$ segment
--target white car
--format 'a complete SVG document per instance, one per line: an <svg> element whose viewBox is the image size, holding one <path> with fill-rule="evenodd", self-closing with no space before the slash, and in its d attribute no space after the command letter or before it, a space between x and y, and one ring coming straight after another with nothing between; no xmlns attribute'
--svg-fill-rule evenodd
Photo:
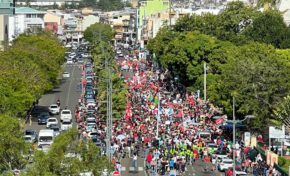
<svg viewBox="0 0 290 176"><path fill-rule="evenodd" d="M63 111L62 109L60 116L60 120L62 121L66 120L64 121L72 121L72 114L70 110L66 109L64 109Z"/></svg>
<svg viewBox="0 0 290 176"><path fill-rule="evenodd" d="M51 104L48 109L49 109L49 113L55 115L55 114L59 114L60 112L60 107L56 104Z"/></svg>
<svg viewBox="0 0 290 176"><path fill-rule="evenodd" d="M69 56L71 58L72 58L76 57L76 53L72 52L74 53L70 53Z"/></svg>
<svg viewBox="0 0 290 176"><path fill-rule="evenodd" d="M69 129L72 128L72 122L70 121L64 120L61 124L61 131L64 131Z"/></svg>
<svg viewBox="0 0 290 176"><path fill-rule="evenodd" d="M233 167L233 160L229 158L223 158L222 160L218 165L218 170L223 171L227 170L228 169Z"/></svg>
<svg viewBox="0 0 290 176"><path fill-rule="evenodd" d="M66 72L63 73L63 78L69 78L70 77L70 73Z"/></svg>
<svg viewBox="0 0 290 176"><path fill-rule="evenodd" d="M68 59L66 63L69 64L73 64L73 60L72 59Z"/></svg>
<svg viewBox="0 0 290 176"><path fill-rule="evenodd" d="M58 123L58 122L57 118L51 117L52 118L48 118L46 126L48 127L46 128L49 128L51 124L52 125L57 125Z"/></svg>
<svg viewBox="0 0 290 176"><path fill-rule="evenodd" d="M86 58L89 57L88 53L84 53L83 52L82 57Z"/></svg>
<svg viewBox="0 0 290 176"><path fill-rule="evenodd" d="M212 164L216 164L217 161L219 161L219 162L223 160L221 159L228 158L228 156L226 155L214 155L212 158Z"/></svg>

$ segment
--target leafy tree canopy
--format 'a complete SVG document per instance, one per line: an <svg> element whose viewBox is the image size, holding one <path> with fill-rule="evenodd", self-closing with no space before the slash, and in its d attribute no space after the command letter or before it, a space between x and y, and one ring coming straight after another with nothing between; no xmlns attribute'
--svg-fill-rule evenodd
<svg viewBox="0 0 290 176"><path fill-rule="evenodd" d="M28 170L26 175L37 175L41 176L48 175L77 175L82 172L87 171L93 172L94 175L100 175L102 170L106 168L110 170L112 166L106 157L100 155L100 151L98 147L91 141L78 140L78 132L76 129L72 129L57 136L49 150L47 154L41 151L36 151L34 158L34 162L32 166Z"/></svg>
<svg viewBox="0 0 290 176"><path fill-rule="evenodd" d="M39 98L43 93L53 88L57 83L57 77L62 70L60 65L63 63L65 50L59 42L53 37L48 34L42 33L44 34L32 35L21 35L15 40L13 46L6 51L0 53L0 87L1 91L0 96L0 114L3 113L13 116L23 116L25 111L31 106L33 102Z"/></svg>
<svg viewBox="0 0 290 176"><path fill-rule="evenodd" d="M95 23L87 28L84 32L84 38L88 41L93 42L100 39L103 41L110 41L113 37L115 33L109 25L102 23Z"/></svg>
<svg viewBox="0 0 290 176"><path fill-rule="evenodd" d="M270 10L263 12L263 13L254 8L249 6L246 6L241 2L238 1L229 3L224 11L217 15L208 14L198 15L188 15L179 19L175 26L173 30L179 32L189 31L193 31L197 30L205 34L214 36L221 40L231 41L232 42L239 45L246 44L252 41L257 41L266 43L271 44L277 48L290 48L289 36L290 38L290 28L286 26L284 22L281 14L275 10Z"/></svg>
<svg viewBox="0 0 290 176"><path fill-rule="evenodd" d="M8 116L4 115L0 115L0 129L1 127L0 136L1 137L0 144L0 170L1 174L4 171L10 170L16 168L20 169L23 168L26 163L26 162L23 157L23 155L27 153L29 148L26 144L24 140L19 121L17 118L12 118Z"/></svg>
<svg viewBox="0 0 290 176"><path fill-rule="evenodd" d="M99 108L98 113L102 115L106 114L106 109L107 103L101 103L106 101L107 93L107 89L108 71L105 67L106 61L111 71L112 79L112 90L113 88L112 96L112 100L113 104L112 108L113 112L113 118L121 118L124 112L126 104L127 86L119 76L119 71L115 60L113 48L110 44L110 42L114 35L114 32L110 26L105 24L100 23L96 23L88 28L85 32L85 38L93 43L92 53L94 62L94 69L98 79L97 96L98 101L101 102Z"/></svg>
<svg viewBox="0 0 290 176"><path fill-rule="evenodd" d="M269 119L274 117L274 109L287 94L290 88L288 79L290 75L290 59L288 50L275 50L275 48L269 45L255 42L249 42L245 45L237 46L232 43L219 40L213 37L197 32L174 32L164 27L154 39L149 42L148 47L150 51L156 54L156 59L163 69L167 69L176 77L178 77L181 83L191 90L197 91L203 89L204 74L203 65L205 61L209 68L207 71L207 92L209 100L220 106L224 107L225 112L230 116L232 113L232 97L235 96L237 104L237 112L238 116L253 114L257 116L254 126L259 128L263 124L269 123Z"/></svg>
<svg viewBox="0 0 290 176"><path fill-rule="evenodd" d="M270 44L278 48L289 48L290 46L289 37L290 39L290 28L287 27L283 20L281 13L275 10L268 10L263 13L253 21L253 24L248 27L245 33L245 35L246 35L253 40L265 43Z"/></svg>
<svg viewBox="0 0 290 176"><path fill-rule="evenodd" d="M124 4L123 1L119 0L99 0L97 4L97 8L102 10L105 11L114 11L124 9L122 8L126 7L124 6L129 4Z"/></svg>

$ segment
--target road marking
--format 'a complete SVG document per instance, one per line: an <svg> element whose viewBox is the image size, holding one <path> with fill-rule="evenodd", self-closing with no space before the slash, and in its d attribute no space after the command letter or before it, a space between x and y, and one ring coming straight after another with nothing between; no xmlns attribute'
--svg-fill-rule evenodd
<svg viewBox="0 0 290 176"><path fill-rule="evenodd" d="M139 167L138 166L137 171L144 171L144 168L143 167ZM136 171L135 167L129 167L129 171ZM125 167L125 169L126 169L126 168ZM125 170L124 169L124 171L125 171Z"/></svg>
<svg viewBox="0 0 290 176"><path fill-rule="evenodd" d="M122 167L121 170L122 171L126 171L126 167Z"/></svg>
<svg viewBox="0 0 290 176"><path fill-rule="evenodd" d="M68 92L67 93L66 102L65 106L68 106L68 104L70 97L69 99L70 95L69 97L70 93L71 87L73 80L71 79L69 79L70 83L69 82ZM74 75L75 67L73 67L72 75L70 76L73 76Z"/></svg>

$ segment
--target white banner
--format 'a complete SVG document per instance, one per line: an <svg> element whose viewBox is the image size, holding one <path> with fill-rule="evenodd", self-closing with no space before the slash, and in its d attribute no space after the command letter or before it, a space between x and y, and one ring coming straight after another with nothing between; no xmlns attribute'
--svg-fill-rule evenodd
<svg viewBox="0 0 290 176"><path fill-rule="evenodd" d="M269 138L284 139L285 137L285 130L284 126L280 129L276 127L272 126L270 126L269 129Z"/></svg>
<svg viewBox="0 0 290 176"><path fill-rule="evenodd" d="M244 139L245 145L246 147L250 146L251 140L251 136L250 132L245 132L244 135Z"/></svg>

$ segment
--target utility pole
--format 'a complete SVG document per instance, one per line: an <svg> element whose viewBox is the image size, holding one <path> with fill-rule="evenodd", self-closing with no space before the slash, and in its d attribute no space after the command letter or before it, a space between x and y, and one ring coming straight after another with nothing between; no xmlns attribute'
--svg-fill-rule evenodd
<svg viewBox="0 0 290 176"><path fill-rule="evenodd" d="M206 81L207 77L206 73L207 75L207 69L206 62L204 62L204 101L206 102L207 99L206 94L206 90L207 82L206 84L207 79Z"/></svg>
<svg viewBox="0 0 290 176"><path fill-rule="evenodd" d="M159 128L160 114L160 91L158 94L158 105L157 109L158 107L157 116L157 125L156 136L158 139L159 135Z"/></svg>
<svg viewBox="0 0 290 176"><path fill-rule="evenodd" d="M106 133L106 154L110 161L111 161L111 145L112 127L112 80L111 71L110 67L108 63L108 59L104 51L104 47L102 45L101 50L102 48L102 53L105 58L105 70L107 70L107 76L106 81L107 85L107 89L106 104L107 102L106 111L106 128L107 126ZM98 31L99 39L99 41L101 45L102 35L101 31ZM96 36L94 32L94 34L94 39Z"/></svg>
<svg viewBox="0 0 290 176"><path fill-rule="evenodd" d="M235 146L236 140L235 142L236 138L236 124L235 109L235 98L233 95L233 148L232 146L233 150L233 175L235 176L236 170L236 159L235 157L237 156L235 156L236 152L235 154L236 150Z"/></svg>
<svg viewBox="0 0 290 176"><path fill-rule="evenodd" d="M171 16L172 5L171 1L173 0L169 0L169 26L171 30L172 23Z"/></svg>

